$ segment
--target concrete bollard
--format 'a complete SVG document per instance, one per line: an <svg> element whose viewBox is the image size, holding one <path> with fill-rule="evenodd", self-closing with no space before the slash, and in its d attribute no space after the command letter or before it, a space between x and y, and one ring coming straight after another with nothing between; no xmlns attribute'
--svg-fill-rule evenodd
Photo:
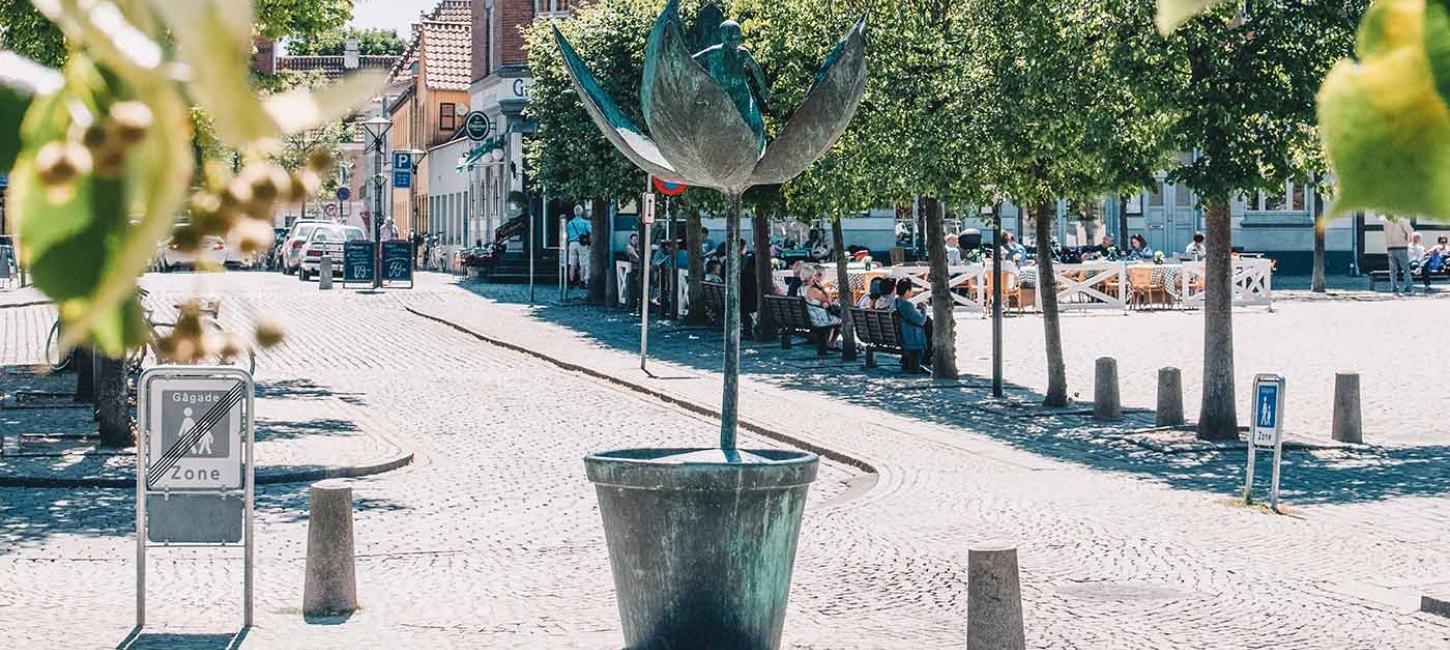
<svg viewBox="0 0 1450 650"><path fill-rule="evenodd" d="M1103 357L1096 360L1093 418L1097 420L1104 421L1113 421L1121 419L1122 413L1119 391L1117 367L1115 358Z"/></svg>
<svg viewBox="0 0 1450 650"><path fill-rule="evenodd" d="M1016 548L1008 544L988 543L969 549L968 560L968 650L1025 650L1025 641Z"/></svg>
<svg viewBox="0 0 1450 650"><path fill-rule="evenodd" d="M1176 427L1184 425L1185 421L1183 406L1181 372L1177 367L1166 367L1160 369L1158 373L1157 405L1155 421L1155 425L1161 427Z"/></svg>
<svg viewBox="0 0 1450 650"><path fill-rule="evenodd" d="M1362 435L1362 426L1360 376L1356 373L1336 373L1332 417L1332 439L1336 441L1359 444L1363 442Z"/></svg>
<svg viewBox="0 0 1450 650"><path fill-rule="evenodd" d="M357 608L353 528L352 491L347 483L337 480L325 480L313 484L310 489L310 506L303 611L306 616L323 616L348 613Z"/></svg>
<svg viewBox="0 0 1450 650"><path fill-rule="evenodd" d="M332 257L325 255L319 260L319 289L324 290L331 290L333 282Z"/></svg>

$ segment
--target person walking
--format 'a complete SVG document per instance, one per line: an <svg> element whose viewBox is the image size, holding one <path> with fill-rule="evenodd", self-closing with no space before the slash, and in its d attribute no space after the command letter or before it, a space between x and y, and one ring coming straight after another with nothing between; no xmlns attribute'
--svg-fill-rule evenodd
<svg viewBox="0 0 1450 650"><path fill-rule="evenodd" d="M590 221L585 217L585 211L583 205L575 205L574 210L574 216L566 226L567 250L567 272L569 285L578 288L586 288L589 280L590 245L591 227Z"/></svg>
<svg viewBox="0 0 1450 650"><path fill-rule="evenodd" d="M1403 295L1411 295L1413 281L1408 249L1414 232L1407 219L1382 216L1386 248L1389 260L1391 294L1396 295L1401 293L1398 281L1401 273L1405 274Z"/></svg>
<svg viewBox="0 0 1450 650"><path fill-rule="evenodd" d="M383 241L393 241L399 239L399 230L392 219L388 218L383 224L380 231L380 239Z"/></svg>

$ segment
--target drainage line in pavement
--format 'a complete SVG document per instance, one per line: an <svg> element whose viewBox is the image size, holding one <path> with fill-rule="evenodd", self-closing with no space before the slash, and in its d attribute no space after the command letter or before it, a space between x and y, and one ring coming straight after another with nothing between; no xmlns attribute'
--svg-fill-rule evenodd
<svg viewBox="0 0 1450 650"><path fill-rule="evenodd" d="M718 411L621 378L615 377L579 364L568 362L516 344L483 334L436 316L422 312L405 305L405 310L419 317L441 324L486 343L541 360L560 368L582 374L621 386L699 415L715 419L721 417ZM739 425L752 433L790 445L871 474L879 473L874 466L863 460L742 419Z"/></svg>

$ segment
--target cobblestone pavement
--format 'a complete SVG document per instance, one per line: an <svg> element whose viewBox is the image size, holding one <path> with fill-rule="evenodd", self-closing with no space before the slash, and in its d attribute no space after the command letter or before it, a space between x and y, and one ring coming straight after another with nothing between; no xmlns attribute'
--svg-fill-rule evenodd
<svg viewBox="0 0 1450 650"><path fill-rule="evenodd" d="M620 645L610 575L592 487L584 480L582 456L606 448L710 443L717 427L673 409L496 348L400 310L396 294L321 293L281 276L236 274L225 279L184 275L152 276L146 283L160 299L181 295L199 281L203 292L224 295L223 319L240 328L259 310L282 314L290 323L288 343L258 358L260 394L293 398L346 400L405 440L419 455L414 467L354 482L361 610L343 625L305 624L300 614L306 535L306 485L259 488L258 625L247 637L244 648L611 648ZM0 648L115 648L131 630L134 575L134 500L130 490L0 490ZM240 551L152 550L148 630L133 647L223 647L240 619ZM824 511L859 472L827 462L813 488L809 509ZM744 444L765 445L754 436L742 436Z"/></svg>
<svg viewBox="0 0 1450 650"><path fill-rule="evenodd" d="M785 639L790 649L960 648L966 628L966 550L974 541L1001 537L1018 541L1030 648L1450 648L1450 621L1415 612L1403 599L1419 583L1444 582L1450 572L1450 513L1441 481L1417 486L1412 477L1444 459L1332 452L1292 459L1285 476L1313 475L1322 485L1301 489L1291 517L1235 506L1229 499L1240 454L1164 454L1116 439L1126 426L1093 425L1071 412L1050 414L983 403L980 380L942 386L770 346L749 346L741 406L745 418L868 462L879 471L872 484L854 470L827 463L807 511ZM223 314L239 323L258 308L286 314L293 323L288 345L259 358L259 383L348 397L415 446L421 460L413 468L357 481L360 596L365 608L341 625L307 625L300 617L306 498L304 485L264 489L260 495L259 624L242 647L618 648L619 637L598 515L578 458L599 448L711 442L714 427L674 409L484 343L463 332L405 311L404 307L695 403L717 404L718 332L662 329L652 345L665 359L644 376L626 339L630 317L571 305L530 307L471 295L430 274L414 292L326 293L281 276L237 274L225 277L165 276L146 280L159 293L186 291L194 280L227 297ZM0 642L31 647L114 647L130 630L132 496L121 490L0 491ZM142 636L140 647L219 647L237 619L238 554L169 549L153 553L151 620L171 624ZM1380 470L1396 470L1394 485L1375 485ZM1027 381L1011 392L1022 403L1033 397ZM1129 404L1146 401L1128 384ZM747 445L779 446L747 435Z"/></svg>

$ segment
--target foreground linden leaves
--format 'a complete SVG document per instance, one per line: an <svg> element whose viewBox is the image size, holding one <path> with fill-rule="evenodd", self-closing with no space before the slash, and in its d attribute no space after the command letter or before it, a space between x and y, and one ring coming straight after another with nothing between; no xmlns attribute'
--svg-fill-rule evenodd
<svg viewBox="0 0 1450 650"><path fill-rule="evenodd" d="M12 52L0 51L0 173L10 170L21 147L21 122L34 97L51 95L60 90L65 81L58 72Z"/></svg>
<svg viewBox="0 0 1450 650"><path fill-rule="evenodd" d="M177 52L188 67L187 82L189 95L204 107L213 120L220 138L229 146L240 148L256 140L276 136L276 127L250 83L249 62L251 47L251 3L219 0L152 0L151 5L163 19L176 38Z"/></svg>
<svg viewBox="0 0 1450 650"><path fill-rule="evenodd" d="M1425 0L1380 0L1370 7L1362 23L1357 48L1361 61L1341 61L1330 71L1319 93L1319 119L1327 153L1339 187L1332 212L1338 216L1357 210L1375 210L1398 215L1417 215L1450 221L1450 111L1437 91L1425 47Z"/></svg>
<svg viewBox="0 0 1450 650"><path fill-rule="evenodd" d="M283 136L315 128L325 123L342 118L375 96L385 83L387 74L380 72L359 72L329 86L316 90L299 88L267 98L264 105L266 112L275 123L275 127Z"/></svg>
<svg viewBox="0 0 1450 650"><path fill-rule="evenodd" d="M1227 0L1159 0L1156 21L1159 32L1166 36L1188 19L1209 8Z"/></svg>

